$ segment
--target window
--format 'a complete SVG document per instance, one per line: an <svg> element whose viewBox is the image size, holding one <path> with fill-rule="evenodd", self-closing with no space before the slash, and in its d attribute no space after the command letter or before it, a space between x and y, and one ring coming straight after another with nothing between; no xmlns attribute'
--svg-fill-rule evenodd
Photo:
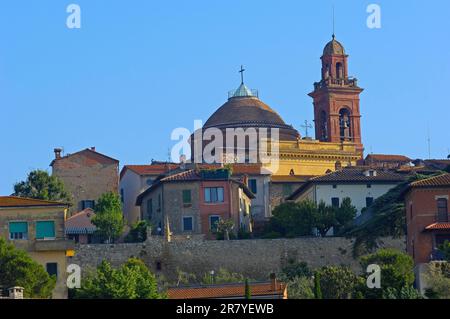
<svg viewBox="0 0 450 319"><path fill-rule="evenodd" d="M449 221L448 214L448 204L447 199L443 198L439 198L441 199L437 199L437 206L438 214L437 218L438 218L437 222L447 222Z"/></svg>
<svg viewBox="0 0 450 319"><path fill-rule="evenodd" d="M253 194L257 194L257 180L255 179L250 179L249 181L249 185L250 189Z"/></svg>
<svg viewBox="0 0 450 319"><path fill-rule="evenodd" d="M89 208L94 209L95 203L95 201L93 200L84 200L80 203L82 203L82 210Z"/></svg>
<svg viewBox="0 0 450 319"><path fill-rule="evenodd" d="M148 199L150 200L147 200L146 209L147 207L147 219L150 220L152 219L153 211L153 204L152 199Z"/></svg>
<svg viewBox="0 0 450 319"><path fill-rule="evenodd" d="M211 216L209 217L210 225L210 230L213 232L217 230L217 226L219 221L220 221L220 218L221 217L213 215L215 216Z"/></svg>
<svg viewBox="0 0 450 319"><path fill-rule="evenodd" d="M193 217L183 217L183 231L187 232L189 231L193 231Z"/></svg>
<svg viewBox="0 0 450 319"><path fill-rule="evenodd" d="M345 108L344 108L340 110L339 115L340 133L340 137L341 141L347 141L351 140L352 131L351 124L351 115L349 110Z"/></svg>
<svg viewBox="0 0 450 319"><path fill-rule="evenodd" d="M9 225L9 230L10 236L9 236L11 240L27 240L28 238L28 226L27 222L10 222Z"/></svg>
<svg viewBox="0 0 450 319"><path fill-rule="evenodd" d="M337 185L333 185L333 189L337 189Z"/></svg>
<svg viewBox="0 0 450 319"><path fill-rule="evenodd" d="M205 202L210 203L224 202L224 188L222 187L215 187L211 188L205 188L204 190Z"/></svg>
<svg viewBox="0 0 450 319"><path fill-rule="evenodd" d="M55 225L54 221L39 221L37 222L36 223L36 239L54 239L55 237Z"/></svg>
<svg viewBox="0 0 450 319"><path fill-rule="evenodd" d="M187 205L192 203L191 194L191 190L183 190L182 192L183 204Z"/></svg>
<svg viewBox="0 0 450 319"><path fill-rule="evenodd" d="M146 183L149 187L150 186L152 185L154 180L152 178L148 178L146 181Z"/></svg>
<svg viewBox="0 0 450 319"><path fill-rule="evenodd" d="M374 199L373 197L366 197L366 207L370 207L373 203Z"/></svg>
<svg viewBox="0 0 450 319"><path fill-rule="evenodd" d="M162 269L162 263L159 261L157 261L156 264L156 269L157 271L161 271Z"/></svg>
<svg viewBox="0 0 450 319"><path fill-rule="evenodd" d="M58 277L58 270L57 263L47 263L46 266L46 270L49 275L52 276Z"/></svg>
<svg viewBox="0 0 450 319"><path fill-rule="evenodd" d="M372 188L372 185L371 184L367 184L367 188Z"/></svg>
<svg viewBox="0 0 450 319"><path fill-rule="evenodd" d="M338 208L339 208L340 204L340 202L339 198L333 198L331 199L332 205L333 207Z"/></svg>

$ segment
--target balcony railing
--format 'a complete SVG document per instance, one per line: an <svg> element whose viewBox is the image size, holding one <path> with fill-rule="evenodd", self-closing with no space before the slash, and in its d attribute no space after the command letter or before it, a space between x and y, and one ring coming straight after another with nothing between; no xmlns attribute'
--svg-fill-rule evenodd
<svg viewBox="0 0 450 319"><path fill-rule="evenodd" d="M314 86L315 90L320 89L326 87L341 86L354 87L358 87L358 80L355 78L347 77L349 78L338 79L332 78L328 78L323 80L319 82L314 83Z"/></svg>

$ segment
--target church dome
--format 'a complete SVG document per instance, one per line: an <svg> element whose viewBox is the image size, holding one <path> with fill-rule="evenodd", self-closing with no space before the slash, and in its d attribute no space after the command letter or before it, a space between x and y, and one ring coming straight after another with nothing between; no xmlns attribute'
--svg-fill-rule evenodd
<svg viewBox="0 0 450 319"><path fill-rule="evenodd" d="M326 45L323 51L323 55L345 55L345 50L343 46L340 42L336 40L334 35L333 34L333 39L329 42Z"/></svg>
<svg viewBox="0 0 450 319"><path fill-rule="evenodd" d="M205 123L204 129L214 127L219 129L234 128L247 128L251 127L256 128L278 128L280 140L297 140L300 136L298 132L292 126L285 123L278 113L277 113L257 97L257 92L249 89L243 84L237 90L231 92L228 101L219 108Z"/></svg>

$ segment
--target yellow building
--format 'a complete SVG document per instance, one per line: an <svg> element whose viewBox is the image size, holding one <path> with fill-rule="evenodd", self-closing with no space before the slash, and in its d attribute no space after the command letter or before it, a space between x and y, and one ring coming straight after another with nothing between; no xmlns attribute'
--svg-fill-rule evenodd
<svg viewBox="0 0 450 319"><path fill-rule="evenodd" d="M55 288L53 292L53 298L58 299L62 299L67 298L68 292L66 282L67 277L66 274L67 264L66 253L73 248L73 242L69 241L65 239L65 222L68 205L57 202L38 200L8 196L6 197L0 197L0 236L14 244L17 248L25 250L33 259L44 267L50 275L56 275L57 280Z"/></svg>

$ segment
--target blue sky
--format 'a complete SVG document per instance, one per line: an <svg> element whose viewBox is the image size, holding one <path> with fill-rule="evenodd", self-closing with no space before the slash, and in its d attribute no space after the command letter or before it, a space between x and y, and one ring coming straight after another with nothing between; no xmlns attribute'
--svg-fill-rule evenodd
<svg viewBox="0 0 450 319"><path fill-rule="evenodd" d="M54 1L2 0L0 4L0 150L0 194L10 194L14 183L23 179L31 169L49 169L54 147L64 147L67 154L95 145L98 151L119 159L122 164L144 164L153 159L167 160L168 149L176 143L170 140L171 131L179 126L193 129L194 118L205 120L227 99L227 91L236 88L240 82L238 70L242 63L246 68L246 84L259 90L261 99L279 112L286 122L298 128L305 119L313 120L312 101L307 95L320 76L320 58L322 50L332 33L332 3L336 8L336 34L349 54L350 74L356 76L365 90L361 97L362 131L366 152L404 154L414 158L428 158L427 135L429 130L431 138L431 157L446 158L450 148L448 87L450 83L450 4L449 0L431 1L374 1L222 0L160 1L138 0L90 0ZM71 3L80 4L82 28L74 31L66 27L66 7ZM380 4L382 12L382 29L368 29L366 7L372 3Z"/></svg>

